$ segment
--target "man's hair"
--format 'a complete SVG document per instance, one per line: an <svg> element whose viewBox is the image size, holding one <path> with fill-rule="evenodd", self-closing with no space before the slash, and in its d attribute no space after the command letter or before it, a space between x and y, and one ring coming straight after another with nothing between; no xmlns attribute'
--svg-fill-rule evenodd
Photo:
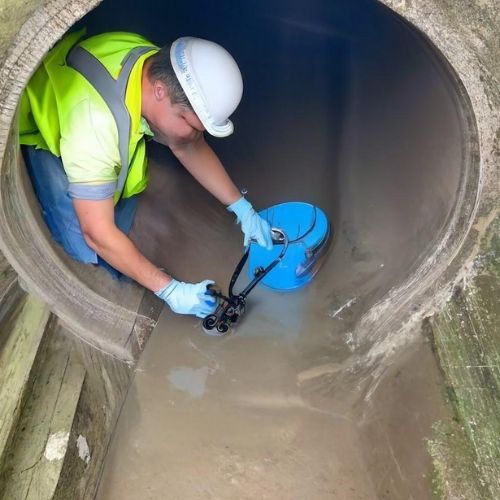
<svg viewBox="0 0 500 500"><path fill-rule="evenodd" d="M161 48L161 50L150 57L151 63L148 69L148 77L151 82L161 81L167 88L172 104L177 104L192 109L192 107L177 78L171 64L170 55L170 45Z"/></svg>

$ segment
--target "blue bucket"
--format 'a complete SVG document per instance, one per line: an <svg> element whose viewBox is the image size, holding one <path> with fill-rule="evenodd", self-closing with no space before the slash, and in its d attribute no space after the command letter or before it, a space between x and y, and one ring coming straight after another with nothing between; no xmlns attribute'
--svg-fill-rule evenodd
<svg viewBox="0 0 500 500"><path fill-rule="evenodd" d="M330 224L324 212L319 208L311 204L300 202L287 202L270 207L258 213L269 222L273 228L278 228L286 234L289 242L288 248L281 262L266 275L261 282L266 286L274 290L287 291L302 288L310 282L318 271L331 240ZM281 245L275 245L272 250L268 250L256 244L252 243L249 254L248 274L251 280L261 269L267 267L272 261L278 257L282 249Z"/></svg>

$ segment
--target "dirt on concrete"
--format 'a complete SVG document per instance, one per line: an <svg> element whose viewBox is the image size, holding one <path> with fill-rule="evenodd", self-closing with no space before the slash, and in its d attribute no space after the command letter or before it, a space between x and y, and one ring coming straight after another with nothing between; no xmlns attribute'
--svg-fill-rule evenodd
<svg viewBox="0 0 500 500"><path fill-rule="evenodd" d="M101 484L98 499L245 499L371 499L432 498L430 459L426 450L426 439L431 437L431 424L447 415L442 398L439 376L429 345L423 339L395 362L368 401L363 399L362 380L353 379L350 385L333 390L342 362L341 345L338 355L326 357L318 348L321 341L315 331L304 331L295 336L277 335L272 327L268 331L247 326L244 333L221 339L204 336L197 322L176 316L165 310L140 362L111 447ZM331 348L335 341L328 337L322 340Z"/></svg>

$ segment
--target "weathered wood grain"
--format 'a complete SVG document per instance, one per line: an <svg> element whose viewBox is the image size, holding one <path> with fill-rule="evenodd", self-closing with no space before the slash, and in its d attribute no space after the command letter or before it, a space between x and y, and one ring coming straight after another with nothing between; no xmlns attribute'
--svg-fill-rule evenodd
<svg viewBox="0 0 500 500"><path fill-rule="evenodd" d="M19 311L8 325L4 327L2 334L8 336L0 353L0 406L1 410L0 415L0 468L5 459L5 453L13 438L27 391L33 364L41 343L50 314L47 306L32 296L27 296Z"/></svg>
<svg viewBox="0 0 500 500"><path fill-rule="evenodd" d="M34 365L36 369L17 429L16 435L5 463L2 478L4 498L40 498L47 499L52 498L57 486L68 447L77 445L69 439L86 372L81 362L73 351L71 341L61 334L59 328L47 332L44 338L45 347Z"/></svg>

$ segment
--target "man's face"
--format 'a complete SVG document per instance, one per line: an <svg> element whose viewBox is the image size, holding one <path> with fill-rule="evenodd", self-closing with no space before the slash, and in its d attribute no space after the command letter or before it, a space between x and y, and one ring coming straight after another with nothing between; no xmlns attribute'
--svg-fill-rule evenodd
<svg viewBox="0 0 500 500"><path fill-rule="evenodd" d="M172 104L166 88L162 82L155 82L153 85L154 101L154 110L148 121L155 135L155 139L164 144L169 145L188 143L195 140L205 130L197 115L190 109L177 104Z"/></svg>

